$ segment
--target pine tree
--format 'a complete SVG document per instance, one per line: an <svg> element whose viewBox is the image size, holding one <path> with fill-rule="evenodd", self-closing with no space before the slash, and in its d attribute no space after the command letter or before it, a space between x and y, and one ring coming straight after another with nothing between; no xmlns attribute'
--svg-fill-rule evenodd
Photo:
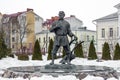
<svg viewBox="0 0 120 80"><path fill-rule="evenodd" d="M74 53L76 56L76 57L80 57L83 58L84 56L83 55L83 51L82 44L75 43L77 44L75 45L78 45L75 50Z"/></svg>
<svg viewBox="0 0 120 80"><path fill-rule="evenodd" d="M32 60L42 60L42 55L40 45L39 46L39 41L37 39L34 46L34 52L32 58Z"/></svg>
<svg viewBox="0 0 120 80"><path fill-rule="evenodd" d="M48 51L48 55L47 60L51 60L52 59L52 55L51 57L52 53L51 52L53 48L53 40L51 38L49 42L51 42L49 44Z"/></svg>
<svg viewBox="0 0 120 80"><path fill-rule="evenodd" d="M115 47L114 55L113 59L116 60L120 60L120 47L118 43L117 43Z"/></svg>
<svg viewBox="0 0 120 80"><path fill-rule="evenodd" d="M102 51L102 59L106 60L110 60L111 59L110 55L110 51L109 44L106 42L105 41Z"/></svg>
<svg viewBox="0 0 120 80"><path fill-rule="evenodd" d="M92 40L89 47L88 59L94 60L92 59L97 59L96 51L94 45L93 40Z"/></svg>
<svg viewBox="0 0 120 80"><path fill-rule="evenodd" d="M0 33L0 59L5 57L9 54L9 50L6 45L4 41L3 34L4 33Z"/></svg>

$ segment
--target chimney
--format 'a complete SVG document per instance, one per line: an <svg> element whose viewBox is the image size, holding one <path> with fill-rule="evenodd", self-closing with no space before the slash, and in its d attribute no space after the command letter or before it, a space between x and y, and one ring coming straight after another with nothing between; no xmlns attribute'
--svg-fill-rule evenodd
<svg viewBox="0 0 120 80"><path fill-rule="evenodd" d="M70 15L70 17L75 17L75 15Z"/></svg>
<svg viewBox="0 0 120 80"><path fill-rule="evenodd" d="M85 25L84 30L87 30L87 27Z"/></svg>
<svg viewBox="0 0 120 80"><path fill-rule="evenodd" d="M27 8L27 13L29 11L33 11L33 9L29 8Z"/></svg>

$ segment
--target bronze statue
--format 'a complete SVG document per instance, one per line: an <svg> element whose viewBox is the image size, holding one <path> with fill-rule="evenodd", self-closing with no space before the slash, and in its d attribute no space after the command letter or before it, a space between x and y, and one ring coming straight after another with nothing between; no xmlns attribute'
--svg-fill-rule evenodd
<svg viewBox="0 0 120 80"><path fill-rule="evenodd" d="M66 53L67 58L66 62L67 60L67 64L70 64L70 53L71 53L68 39L67 35L68 35L72 38L73 37L77 39L77 37L71 32L70 25L67 21L64 20L65 15L64 11L59 11L59 15L58 13L59 17L59 19L53 22L51 29L50 27L50 32L54 32L55 33L55 37L54 42L52 53L52 62L50 63L51 65L54 64L54 59L57 52L61 45L62 47L63 45L63 49L64 49Z"/></svg>

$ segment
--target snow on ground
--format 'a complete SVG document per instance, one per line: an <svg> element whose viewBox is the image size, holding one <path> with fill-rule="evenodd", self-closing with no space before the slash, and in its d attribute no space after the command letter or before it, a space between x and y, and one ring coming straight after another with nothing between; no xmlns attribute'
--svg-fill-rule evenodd
<svg viewBox="0 0 120 80"><path fill-rule="evenodd" d="M31 56L30 55L30 60L28 61L23 61L17 60L17 56L16 58L9 58L11 57L4 58L1 60L0 61L0 74L4 73L3 72L2 70L10 67L27 66L42 66L50 63L51 61L52 60L47 61L47 56L43 56L43 61L33 60L35 61L31 60ZM95 60L89 60L81 58L76 58L70 63L77 65L90 65L105 66L112 67L119 72L120 72L120 60L115 60L117 61L110 60L106 61L98 62ZM76 77L72 75L62 76L54 77L46 75L41 76L43 77L33 77L29 80L49 80L47 79L52 80L69 80L67 79L72 80L78 80L80 79L76 79ZM96 77L88 75L87 77L82 80L105 80L101 77ZM29 79L24 79L20 77L18 78L4 78L0 77L0 80L27 80ZM57 59L56 61L55 59L55 64L59 64L59 61L62 59ZM110 79L106 79L109 80L118 80L114 78L108 78Z"/></svg>

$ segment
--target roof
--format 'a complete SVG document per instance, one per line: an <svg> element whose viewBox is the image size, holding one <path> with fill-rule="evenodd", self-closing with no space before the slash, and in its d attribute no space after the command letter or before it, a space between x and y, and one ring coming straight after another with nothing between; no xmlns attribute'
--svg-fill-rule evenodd
<svg viewBox="0 0 120 80"><path fill-rule="evenodd" d="M74 15L70 15L70 17L65 17L65 19L67 19L74 18L82 23L83 23L82 20L81 20L75 17L77 16Z"/></svg>
<svg viewBox="0 0 120 80"><path fill-rule="evenodd" d="M59 19L59 16L53 16L55 17L51 17L51 19L46 19L48 20L44 21L43 25L45 25L45 27L48 23L49 24L51 25L54 21ZM70 17L65 17L64 19L66 20L72 18L74 18L82 23L84 23L73 15L70 15Z"/></svg>
<svg viewBox="0 0 120 80"><path fill-rule="evenodd" d="M10 22L8 21L12 18L16 18L20 15L28 12L28 11L32 11L32 13L43 20L43 18L38 15L35 13L34 13L33 9L26 8L28 9L26 11L16 12L18 13L7 14L3 14L3 18L8 18L8 20L3 23Z"/></svg>
<svg viewBox="0 0 120 80"><path fill-rule="evenodd" d="M4 17L16 17L21 14L26 12L28 11L22 11L24 12L19 12L11 14L3 14Z"/></svg>
<svg viewBox="0 0 120 80"><path fill-rule="evenodd" d="M109 20L114 19L118 19L118 13L116 12L114 13L113 13L109 15L105 16L101 18L99 18L95 20L92 21L98 21Z"/></svg>
<svg viewBox="0 0 120 80"><path fill-rule="evenodd" d="M120 8L120 3L114 6L114 7L118 9Z"/></svg>
<svg viewBox="0 0 120 80"><path fill-rule="evenodd" d="M53 17L50 18L52 19L46 19L46 21L44 21L43 26L50 25L56 20L58 20L60 18L57 16Z"/></svg>

